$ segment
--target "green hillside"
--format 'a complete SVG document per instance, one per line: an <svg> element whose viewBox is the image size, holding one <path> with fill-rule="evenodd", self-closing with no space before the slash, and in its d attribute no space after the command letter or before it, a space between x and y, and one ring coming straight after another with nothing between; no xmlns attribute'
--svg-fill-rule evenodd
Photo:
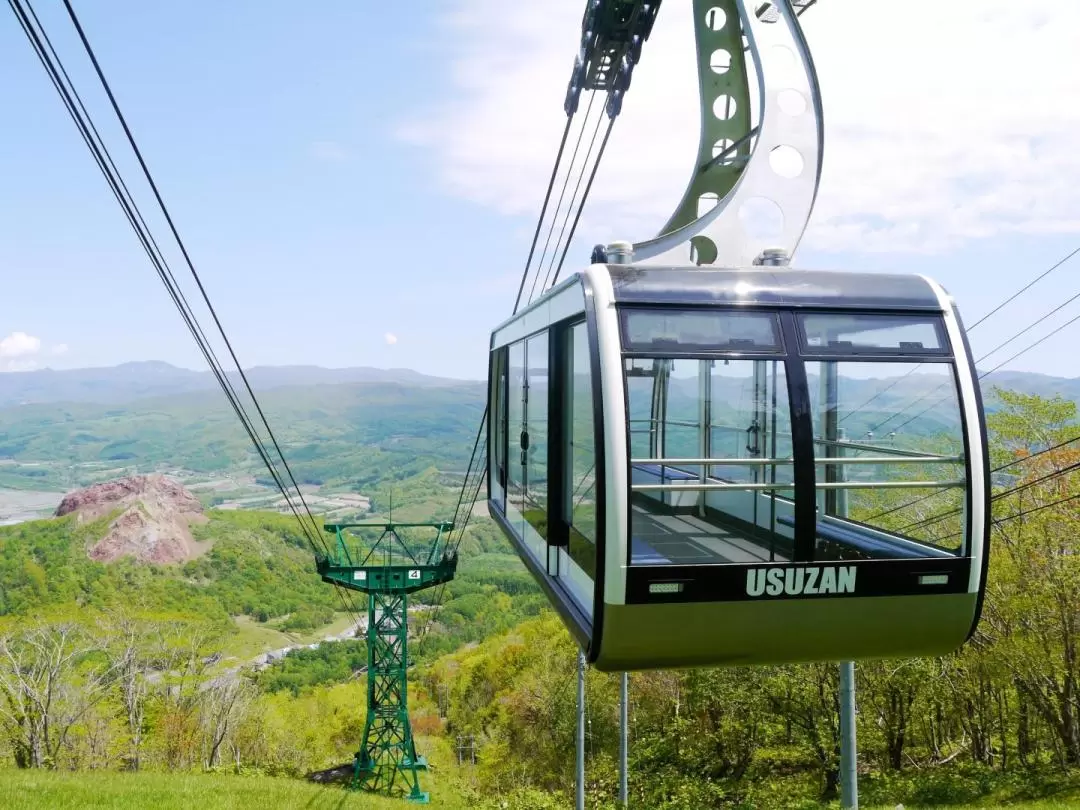
<svg viewBox="0 0 1080 810"><path fill-rule="evenodd" d="M204 777L180 777L175 784L158 774L140 777L136 798L129 793L133 785L114 775L99 781L30 776L38 770L135 767L142 771L221 770L237 756L244 773L296 777L350 760L364 725L364 684L355 674L367 663L363 639L303 647L350 626L332 588L318 580L306 542L291 518L269 513L210 510L208 523L192 526L197 541L210 547L197 559L170 565L147 565L124 559L108 564L88 560L86 550L106 532L111 516L80 525L75 515L0 528L0 805L75 807L94 794L107 807L146 806L158 792L174 792L195 801L212 789ZM543 598L487 520L480 519L461 545L467 555L457 578L442 595L437 615L423 605L413 617L413 660L434 662L441 652L509 629L543 609ZM352 797L345 806L340 791L274 779L260 789L254 779L220 783L212 801L246 801L253 791L263 790L287 803L335 801L335 806L381 807L380 802ZM414 729L437 769L450 759L437 711L422 689L414 689ZM475 801L446 804L459 790L450 778L435 776L442 806L477 806ZM270 667L251 667L258 653L285 647L299 647ZM13 764L32 768L24 777L5 771ZM365 610L364 597L354 593L357 608Z"/></svg>
<svg viewBox="0 0 1080 810"><path fill-rule="evenodd" d="M62 808L99 796L103 807L170 806L154 797L173 791L207 807L249 802L253 791L286 804L381 806L298 782L304 774L351 760L364 725L363 640L306 646L349 629L349 616L314 572L311 552L291 516L239 508L210 508L206 524L192 527L204 553L188 562L162 566L88 560L85 550L106 532L108 518L80 524L75 516L0 527L0 762L20 768L9 778L0 772L0 800L23 806L29 793ZM1009 523L1005 518L1080 492L1074 478L1040 481L1049 472L1077 462L1077 450L1066 447L1012 471L1029 487L997 502L991 581L980 632L961 652L943 659L860 663L857 669L862 804L867 807L1068 806L1080 791L1080 636L1080 517L1073 502L1056 504ZM573 643L489 518L479 516L463 539L458 580L414 601L410 699L418 744L437 766L424 783L443 807L569 808L573 795L575 651ZM826 665L636 673L631 678L631 793L633 805L671 810L835 807L839 751L837 667ZM373 516L386 516L392 494L395 513L424 520L451 515L481 404L478 390L438 387L426 392L365 384L351 398L280 388L277 406L291 464L337 470L308 489L313 495L336 488L369 496ZM129 423L94 406L33 406L0 412L10 426L0 440L25 446L5 468L18 477L38 463L53 476L67 464L103 465L105 448L134 435L134 467L173 464L195 482L200 428L221 440L223 469L204 472L205 481L256 469L210 396L121 409ZM1078 409L1071 402L1000 392L991 419L994 465L1076 434ZM613 808L617 780L617 680L588 673L587 768L590 807ZM458 766L453 748L461 736L476 740L478 764ZM97 437L61 453L73 430ZM943 500L919 504L930 517L949 504ZM201 489L204 503L232 493ZM267 665L263 653L293 649ZM53 432L50 445L30 428Z"/></svg>
<svg viewBox="0 0 1080 810"><path fill-rule="evenodd" d="M86 547L106 533L109 517L81 526L73 516L0 528L0 615L21 616L73 606L90 610L103 610L120 605L197 616L224 629L232 616L241 615L270 619L301 611L323 614L332 613L336 605L331 589L322 586L312 571L312 556L295 524L280 516L238 512L213 513L209 524L191 527L196 540L214 544L202 557L175 566L151 566L124 559L108 564L87 560Z"/></svg>
<svg viewBox="0 0 1080 810"><path fill-rule="evenodd" d="M208 524L191 526L195 539L210 546L202 557L172 565L145 565L125 557L113 563L94 562L86 557L86 549L106 532L109 517L80 526L74 516L0 527L0 620L14 621L43 614L62 616L76 611L107 612L122 608L157 615L165 614L200 622L216 634L226 654L251 657L263 651L315 640L320 634L348 629L347 615L333 588L322 582L314 570L313 555L294 518L269 513L210 510ZM427 630L423 652L432 654L510 627L525 615L535 615L543 603L538 589L487 518L478 519L461 545L464 558L458 578L440 596L441 605L436 622ZM352 595L358 609L366 609L362 596Z"/></svg>
<svg viewBox="0 0 1080 810"><path fill-rule="evenodd" d="M210 505L262 494L264 507L273 499L272 483L232 410L218 391L179 392L168 397L134 396L120 402L67 401L0 407L0 489L61 491L134 472L168 471L201 488L198 493ZM296 477L312 491L372 494L380 486L388 499L390 485L436 469L450 490L459 484L485 404L483 383L361 382L288 385L292 377L284 369L267 378L280 384L258 390L260 401ZM941 431L941 414L932 407L941 396L936 379L916 374L888 380L849 380L851 405L865 403L847 427L856 436L883 424L891 431L911 416L918 417L902 429L915 437ZM1040 375L1011 375L1011 388L1032 393L1059 392L1067 399L1080 399L1080 384ZM989 388L985 394L990 411L1001 408L1001 400ZM94 380L94 387L115 395L106 380Z"/></svg>

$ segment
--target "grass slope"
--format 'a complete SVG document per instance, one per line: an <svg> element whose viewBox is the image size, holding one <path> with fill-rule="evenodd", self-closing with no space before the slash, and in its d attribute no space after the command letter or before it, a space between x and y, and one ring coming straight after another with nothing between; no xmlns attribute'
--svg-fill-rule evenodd
<svg viewBox="0 0 1080 810"><path fill-rule="evenodd" d="M256 807L301 808L312 810L394 810L410 806L401 800L348 791L338 786L318 786L297 779L221 774L185 773L128 773L102 772L64 773L37 771L0 770L0 808L47 808L51 810L188 810L237 810ZM477 806L462 797L454 780L437 772L421 773L421 790L430 793L432 807L460 810Z"/></svg>
<svg viewBox="0 0 1080 810"><path fill-rule="evenodd" d="M0 807L25 808L48 808L52 810L188 810L194 806L202 810L231 810L258 806L287 808L302 807L312 810L388 810L410 806L399 800L348 792L336 787L323 787L281 778L233 776L221 774L103 773L73 773L0 771ZM430 772L421 776L421 789L430 793L430 806L454 810L478 807L475 798L462 794L455 778ZM998 802L948 806L906 805L907 810L917 807L945 810L988 810L1006 807L1012 810L1075 810L1080 807L1080 798L1068 798L1041 802L1002 803ZM553 803L546 807L571 808L573 803ZM878 805L879 810L894 810L895 805ZM838 807L834 804L821 807Z"/></svg>
<svg viewBox="0 0 1080 810"><path fill-rule="evenodd" d="M5 772L0 778L0 806L15 808L46 808L52 810L127 810L150 808L157 810L235 810L252 807L308 808L314 810L388 809L403 807L403 802L355 794L347 794L342 790L311 785L295 780L260 777L242 777L218 775L141 773L135 774L98 773L69 774L38 772ZM439 802L437 806L452 807L456 805Z"/></svg>

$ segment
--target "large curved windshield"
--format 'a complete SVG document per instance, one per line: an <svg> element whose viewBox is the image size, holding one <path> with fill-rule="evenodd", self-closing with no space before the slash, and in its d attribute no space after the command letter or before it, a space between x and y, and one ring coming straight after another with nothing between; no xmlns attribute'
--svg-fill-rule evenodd
<svg viewBox="0 0 1080 810"><path fill-rule="evenodd" d="M965 444L959 393L953 364L934 356L948 352L940 318L921 316L810 314L800 317L804 352L820 352L820 346L841 347L844 358L809 361L805 363L813 421L818 523L816 559L842 559L854 556L915 558L963 554L966 513L966 479ZM919 362L887 359L889 354L923 355Z"/></svg>
<svg viewBox="0 0 1080 810"><path fill-rule="evenodd" d="M807 560L923 558L964 554L966 465L963 426L954 370L940 318L927 316L808 313L797 322L798 346L784 346L778 313L741 311L627 310L622 317L631 478L629 559L631 565L695 565ZM795 447L807 448L815 470L813 488L802 490L816 501L813 549L795 554ZM792 380L806 381L798 401L809 403L811 413L795 426L805 434L800 444L792 436Z"/></svg>

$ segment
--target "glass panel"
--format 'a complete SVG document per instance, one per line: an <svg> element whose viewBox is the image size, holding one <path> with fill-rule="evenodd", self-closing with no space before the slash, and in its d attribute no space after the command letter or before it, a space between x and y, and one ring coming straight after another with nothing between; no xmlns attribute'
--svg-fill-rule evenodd
<svg viewBox="0 0 1080 810"><path fill-rule="evenodd" d="M525 431L525 345L523 340L510 346L509 355L508 430L508 513L512 509L517 513L513 516L520 521L524 508L525 452L522 448L522 442ZM524 527L520 524L514 527L519 533L523 533Z"/></svg>
<svg viewBox="0 0 1080 810"><path fill-rule="evenodd" d="M630 389L630 413L648 412L660 427L659 454L631 456L631 565L754 563L791 560L793 527L792 481L788 392L784 362L767 359L653 359L657 373L653 390ZM642 360L626 360L627 373ZM789 497L778 497L772 486L776 486Z"/></svg>
<svg viewBox="0 0 1080 810"><path fill-rule="evenodd" d="M726 481L752 483L765 480L793 484L793 452L787 392L786 370L782 360L763 361L714 361L711 370L710 435L709 456L736 459L768 457L782 459L787 463L767 468L730 464L710 466L710 474ZM779 494L789 500L794 493L785 489Z"/></svg>
<svg viewBox="0 0 1080 810"><path fill-rule="evenodd" d="M815 559L886 559L946 557L963 553L966 518L966 468L959 396L951 363L905 363L837 361L807 363L814 433L819 515ZM839 462L822 463L825 457Z"/></svg>
<svg viewBox="0 0 1080 810"><path fill-rule="evenodd" d="M940 316L855 314L815 314L800 315L807 346L811 351L828 350L856 351L939 352L947 348Z"/></svg>
<svg viewBox="0 0 1080 810"><path fill-rule="evenodd" d="M491 437L492 445L489 449L490 462L488 479L490 488L490 498L505 512L505 491L507 471L506 460L507 413L506 400L507 374L506 368L507 349L501 348L494 352L489 396L492 404L491 411Z"/></svg>
<svg viewBox="0 0 1080 810"><path fill-rule="evenodd" d="M547 538L548 440L548 336L544 333L528 339L527 348L528 387L526 394L526 429L528 437L526 460L524 518L543 538Z"/></svg>
<svg viewBox="0 0 1080 810"><path fill-rule="evenodd" d="M649 457L658 452L659 425L652 422L651 406L655 376L662 361L638 359L627 361L626 384L629 409L628 413L629 441L631 457Z"/></svg>
<svg viewBox="0 0 1080 810"><path fill-rule="evenodd" d="M566 343L566 367L569 378L564 388L566 395L564 430L569 449L566 461L569 486L565 489L567 501L564 505L564 514L569 517L569 555L590 578L595 578L596 564L596 461L592 379L586 325L582 322L569 330Z"/></svg>
<svg viewBox="0 0 1080 810"><path fill-rule="evenodd" d="M775 350L780 346L776 317L773 313L745 312L726 310L658 310L628 309L621 312L625 348L641 351L660 351L676 349L680 351L709 351L743 349L752 351Z"/></svg>
<svg viewBox="0 0 1080 810"><path fill-rule="evenodd" d="M701 404L700 387L701 367L709 361L689 360L662 360L661 364L660 393L664 403L661 421L661 455L666 458L692 458L700 456L703 449L701 423Z"/></svg>

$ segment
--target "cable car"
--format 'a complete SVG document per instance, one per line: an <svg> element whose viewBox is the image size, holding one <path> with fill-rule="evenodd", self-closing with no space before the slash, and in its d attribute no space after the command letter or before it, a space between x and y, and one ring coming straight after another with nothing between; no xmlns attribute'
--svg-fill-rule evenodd
<svg viewBox="0 0 1080 810"><path fill-rule="evenodd" d="M973 634L981 610L989 540L989 469L984 414L975 369L956 304L939 285L921 276L795 270L789 267L672 267L597 262L551 289L491 333L489 371L488 508L597 669L612 671L946 654Z"/></svg>

